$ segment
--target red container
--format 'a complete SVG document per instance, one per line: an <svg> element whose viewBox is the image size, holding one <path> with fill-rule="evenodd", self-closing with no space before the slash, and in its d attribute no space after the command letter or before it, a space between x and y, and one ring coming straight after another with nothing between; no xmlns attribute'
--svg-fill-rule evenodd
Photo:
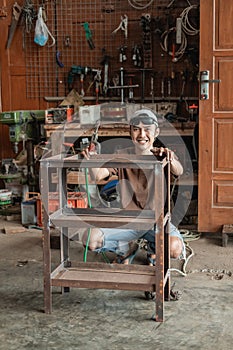
<svg viewBox="0 0 233 350"><path fill-rule="evenodd" d="M70 192L68 193L67 204L68 208L76 208L76 192Z"/></svg>
<svg viewBox="0 0 233 350"><path fill-rule="evenodd" d="M87 194L84 192L78 192L78 195L76 199L76 207L79 208L86 208L88 207L88 203Z"/></svg>
<svg viewBox="0 0 233 350"><path fill-rule="evenodd" d="M67 203L69 208L87 208L88 206L87 194L84 192L69 192L68 194L68 198Z"/></svg>

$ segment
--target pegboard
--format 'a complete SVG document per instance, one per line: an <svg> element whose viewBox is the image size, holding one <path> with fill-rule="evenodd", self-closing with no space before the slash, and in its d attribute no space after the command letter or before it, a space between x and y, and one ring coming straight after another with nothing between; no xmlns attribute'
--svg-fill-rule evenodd
<svg viewBox="0 0 233 350"><path fill-rule="evenodd" d="M176 25L176 18L191 3L186 1L148 0L86 0L82 1L72 0L43 0L43 4L47 18L46 24L55 40L55 44L50 48L51 38L44 47L40 47L34 43L34 32L27 33L25 39L27 98L43 98L47 96L65 96L73 88L91 102L96 100L96 87L100 87L99 96L103 98L122 99L121 90L114 87L122 84L121 74L123 70L124 85L137 85L133 89L125 89L124 94L125 99L153 100L159 98L186 96L197 96L198 47L199 39L198 33L194 35L187 35L186 53L175 62L171 56L176 53L181 45L172 44L175 39L175 31L169 29ZM193 27L198 27L198 7L190 12L190 19ZM108 67L108 90L104 89L105 85L105 71ZM37 12L42 0L33 0L34 6ZM166 49L160 47L164 39L163 33L168 33L166 37ZM100 85L96 85L96 77L101 78ZM192 5L198 5L199 0L193 0ZM138 51L137 62L135 58L136 47ZM149 20L145 24L142 19ZM97 77L97 70L101 73ZM134 95L130 97L130 90ZM186 84L183 84L185 78Z"/></svg>

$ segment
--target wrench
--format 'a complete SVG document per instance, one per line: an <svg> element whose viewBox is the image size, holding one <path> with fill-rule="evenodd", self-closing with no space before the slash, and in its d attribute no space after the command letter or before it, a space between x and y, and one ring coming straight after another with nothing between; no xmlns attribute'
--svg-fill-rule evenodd
<svg viewBox="0 0 233 350"><path fill-rule="evenodd" d="M104 69L104 80L103 91L105 95L107 94L108 86L108 75L109 65L108 60L109 59L105 58Z"/></svg>

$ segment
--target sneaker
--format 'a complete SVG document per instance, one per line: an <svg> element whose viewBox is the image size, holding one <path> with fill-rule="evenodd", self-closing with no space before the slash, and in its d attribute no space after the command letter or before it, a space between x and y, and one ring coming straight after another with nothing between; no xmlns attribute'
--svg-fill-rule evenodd
<svg viewBox="0 0 233 350"><path fill-rule="evenodd" d="M147 262L149 266L155 266L156 262L156 255L154 254L147 254Z"/></svg>
<svg viewBox="0 0 233 350"><path fill-rule="evenodd" d="M123 256L118 255L116 258L113 262L114 263L122 264L126 264L127 265L132 263L134 258L136 254L139 249L139 245L134 241L130 241L129 244L129 249L127 253Z"/></svg>

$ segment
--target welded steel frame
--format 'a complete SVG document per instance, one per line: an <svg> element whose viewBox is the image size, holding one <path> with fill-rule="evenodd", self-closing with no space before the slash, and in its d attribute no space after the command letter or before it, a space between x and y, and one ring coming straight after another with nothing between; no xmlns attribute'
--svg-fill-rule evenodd
<svg viewBox="0 0 233 350"><path fill-rule="evenodd" d="M156 293L155 312L155 321L164 322L164 301L170 299L170 281L169 270L170 266L169 227L168 223L170 219L170 162L166 160L161 162L156 160L154 156L131 156L127 160L125 154L111 155L99 155L89 160L79 159L77 155L73 156L66 156L61 154L45 159L41 159L40 173L43 214L43 258L44 280L44 311L48 314L52 312L52 286L60 286L68 292L70 287L85 288L101 288L106 289L151 291ZM66 195L67 189L67 168L95 168L97 167L151 169L154 175L154 183L156 203L155 210L145 212L145 215L139 218L135 213L122 210L114 215L105 208L104 215L94 209L68 209L66 205L67 201ZM97 227L115 227L120 224L124 224L130 221L133 228L141 228L145 229L146 225L151 227L151 223L156 224L155 240L156 244L156 266L133 265L104 264L96 263L81 263L76 267L72 267L69 255L69 247L68 228L78 226L101 225ZM52 224L61 229L61 261L55 270L51 271L50 229ZM51 181L51 169L56 169L58 176L59 208L55 213L48 215L48 197ZM165 193L165 186L168 206L168 211L164 213ZM168 166L168 180L166 184L164 170Z"/></svg>

